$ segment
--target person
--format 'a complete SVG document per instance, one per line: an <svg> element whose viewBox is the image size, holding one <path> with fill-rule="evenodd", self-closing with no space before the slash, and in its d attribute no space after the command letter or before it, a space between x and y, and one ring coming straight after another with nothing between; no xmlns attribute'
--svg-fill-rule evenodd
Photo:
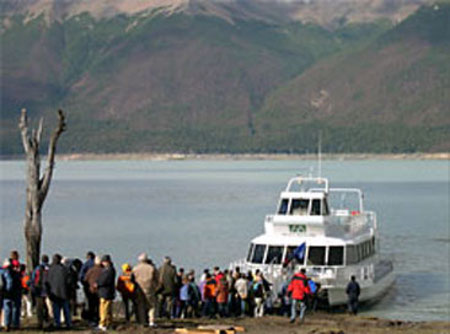
<svg viewBox="0 0 450 334"><path fill-rule="evenodd" d="M116 274L115 269L110 256L106 254L101 258L101 262L103 269L100 275L97 280L96 284L98 291L98 295L100 299L100 320L99 324L98 329L102 331L106 331L111 325L113 320L113 301L115 297L115 286Z"/></svg>
<svg viewBox="0 0 450 334"><path fill-rule="evenodd" d="M97 285L96 283L101 274L103 270L101 263L101 258L97 255L94 260L94 266L89 269L84 276L83 285L87 287L85 291L87 299L87 311L86 318L90 323L91 326L97 326L99 319L99 302L100 304L98 293Z"/></svg>
<svg viewBox="0 0 450 334"><path fill-rule="evenodd" d="M77 316L77 291L79 287L78 283L79 273L83 264L80 259L73 259L63 258L62 263L67 267L69 274L69 303L71 311L73 316Z"/></svg>
<svg viewBox="0 0 450 334"><path fill-rule="evenodd" d="M190 317L194 316L197 317L199 316L199 305L201 301L201 294L199 290L199 288L195 282L195 274L192 270L192 273L188 275L189 287L188 293L189 295L188 300L188 304L187 315Z"/></svg>
<svg viewBox="0 0 450 334"><path fill-rule="evenodd" d="M235 269L229 272L228 281L229 289L229 293L228 308L229 314L235 317L239 315L239 312L240 308L238 304L238 300L237 291L235 287L235 284L240 275L240 269L241 268L237 267Z"/></svg>
<svg viewBox="0 0 450 334"><path fill-rule="evenodd" d="M31 293L31 276L28 274L27 269L25 264L20 264L20 272L22 288L22 300L21 315L23 318L28 317L26 318L30 318L32 317L32 313L33 301Z"/></svg>
<svg viewBox="0 0 450 334"><path fill-rule="evenodd" d="M348 284L346 289L346 293L348 297L348 306L349 312L355 315L357 314L358 310L358 301L360 293L360 287L354 275L352 275L351 278L350 282Z"/></svg>
<svg viewBox="0 0 450 334"><path fill-rule="evenodd" d="M54 317L55 327L60 329L61 325L61 309L64 314L65 324L67 328L71 328L72 325L71 320L71 315L69 301L69 294L70 284L69 273L67 267L63 266L61 262L63 257L59 254L55 254L52 259L52 263L49 268L45 282L45 288L52 302L53 313Z"/></svg>
<svg viewBox="0 0 450 334"><path fill-rule="evenodd" d="M175 292L176 298L175 296L174 306L175 310L174 314L175 318L179 318L180 316L180 312L182 307L182 303L180 297L181 288L183 287L183 281L185 281L186 276L184 270L184 268L179 268L177 274L176 279Z"/></svg>
<svg viewBox="0 0 450 334"><path fill-rule="evenodd" d="M318 298L319 300L320 283L316 283L314 280L310 279L308 282L309 287L310 291L310 294L308 299L309 303L308 307L310 308L312 312L315 312L317 310Z"/></svg>
<svg viewBox="0 0 450 334"><path fill-rule="evenodd" d="M94 252L90 251L86 253L86 260L82 265L80 270L79 273L78 279L81 284L85 298L85 306L89 307L85 308L82 314L82 317L87 320L90 320L89 310L90 298L91 296L89 284L86 282L85 277L88 271L94 266L95 260L95 256Z"/></svg>
<svg viewBox="0 0 450 334"><path fill-rule="evenodd" d="M263 280L260 274L256 275L255 276L252 287L253 295L255 303L254 314L255 318L259 317L263 317L264 313L264 289Z"/></svg>
<svg viewBox="0 0 450 334"><path fill-rule="evenodd" d="M121 294L123 306L124 306L125 316L126 321L129 322L131 317L130 308L130 301L132 305L132 311L136 310L135 302L136 286L131 266L127 263L122 265L122 275L119 276L116 286L117 291Z"/></svg>
<svg viewBox="0 0 450 334"><path fill-rule="evenodd" d="M88 291L89 291L89 285L88 287L85 283L85 276L90 268L92 268L95 264L95 256L94 252L90 251L86 253L86 260L81 267L80 271L79 272L79 280Z"/></svg>
<svg viewBox="0 0 450 334"><path fill-rule="evenodd" d="M188 278L184 277L182 280L182 287L180 288L179 299L179 303L177 306L177 315L176 313L177 318L185 319L188 315L187 313L189 302L189 298L190 296L189 291L190 287Z"/></svg>
<svg viewBox="0 0 450 334"><path fill-rule="evenodd" d="M213 275L217 285L218 285L220 280L224 277L224 273L221 272L220 267L216 266L217 267L214 267L213 271Z"/></svg>
<svg viewBox="0 0 450 334"><path fill-rule="evenodd" d="M204 304L203 307L203 316L209 316L210 318L214 318L215 314L215 310L216 282L214 278L208 273L206 276L206 280L203 289Z"/></svg>
<svg viewBox="0 0 450 334"><path fill-rule="evenodd" d="M160 314L162 315L165 314L167 318L174 318L175 314L174 303L176 300L176 289L177 279L176 268L172 264L170 257L166 256L162 265L159 271L159 285L158 290L161 294L160 293L161 305L160 303L161 310Z"/></svg>
<svg viewBox="0 0 450 334"><path fill-rule="evenodd" d="M290 283L288 287L288 291L291 295L292 300L291 309L291 315L290 322L294 324L295 320L297 311L297 305L300 304L300 312L299 317L301 324L304 320L305 312L307 307L306 306L306 298L309 293L308 280L305 269L303 268L293 276Z"/></svg>
<svg viewBox="0 0 450 334"><path fill-rule="evenodd" d="M4 287L3 298L3 319L5 330L8 331L13 328L14 329L19 329L20 325L21 306L22 290L20 273L17 269L13 264L12 260L8 259L3 262L3 268L2 279Z"/></svg>
<svg viewBox="0 0 450 334"><path fill-rule="evenodd" d="M17 250L12 250L10 253L10 264L12 269L18 272L20 272L21 266L20 260L20 256Z"/></svg>
<svg viewBox="0 0 450 334"><path fill-rule="evenodd" d="M48 296L44 283L47 278L48 274L49 266L49 257L44 254L41 258L41 263L34 270L31 277L31 289L32 295L35 301L36 313L38 325L38 329L44 329L45 322L49 321L49 314L47 306L46 300Z"/></svg>
<svg viewBox="0 0 450 334"><path fill-rule="evenodd" d="M216 295L216 301L219 315L223 318L228 316L229 312L228 311L228 299L229 289L228 282L225 276L222 276L217 284Z"/></svg>
<svg viewBox="0 0 450 334"><path fill-rule="evenodd" d="M248 283L247 279L244 274L240 274L238 279L236 280L235 287L238 296L238 300L240 304L240 314L242 317L245 316L246 308L247 308L248 290Z"/></svg>
<svg viewBox="0 0 450 334"><path fill-rule="evenodd" d="M157 308L157 298L156 294L158 286L158 274L157 270L153 264L148 258L147 253L141 253L138 258L139 263L134 267L132 272L134 277L134 279L139 288L137 299L138 322L142 324L147 323L151 327L156 327L155 319Z"/></svg>

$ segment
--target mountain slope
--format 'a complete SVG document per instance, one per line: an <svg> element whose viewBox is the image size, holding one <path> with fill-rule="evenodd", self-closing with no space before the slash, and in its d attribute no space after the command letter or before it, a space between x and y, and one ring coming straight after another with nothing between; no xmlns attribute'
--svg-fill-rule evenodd
<svg viewBox="0 0 450 334"><path fill-rule="evenodd" d="M99 20L86 13L49 24L42 15L25 23L20 16L13 17L2 37L4 49L2 66L3 78L0 88L4 93L2 100L3 121L10 126L9 130L3 129L3 151L9 153L20 150L14 132L17 110L26 105L32 112L41 111L48 112L53 104L63 106L70 111L69 119L73 130L65 137L76 145L63 146L65 150L87 151L170 150L174 149L208 151L246 150L251 147L245 143L254 136L253 114L261 105L267 95L277 87L299 74L319 59L378 35L388 27L384 22L357 26L364 32L349 33L331 32L319 26L294 23L275 25L259 20L241 20L236 17L230 22L217 16L156 13L152 15L116 16Z"/></svg>
<svg viewBox="0 0 450 334"><path fill-rule="evenodd" d="M26 2L16 1L18 8L9 8L2 17L1 108L0 142L2 155L21 152L17 121L19 109L26 106L35 120L41 114L50 120L59 106L67 110L69 129L59 147L64 152L123 152L128 151L263 152L288 151L303 152L315 150L318 130L322 130L325 151L368 151L387 152L447 149L448 141L448 36L448 5L424 8L393 29L388 19L367 23L333 23L334 29L288 20L279 20L277 12L270 12L270 6L254 10L257 1L218 2L206 7L202 1L167 1L182 7L149 8L139 12L95 16L90 12L63 14L74 6L88 4L81 0L59 10L60 17L50 20L45 11L31 15ZM51 0L33 0L27 4L56 4ZM126 4L128 1L112 1L109 5Z"/></svg>
<svg viewBox="0 0 450 334"><path fill-rule="evenodd" d="M427 6L422 8L414 15L367 47L353 53L336 56L319 62L272 94L256 117L257 130L265 133L269 132L272 137L285 137L277 144L287 149L281 142L300 143L304 138L304 131L311 127L324 129L326 149L342 151L362 151L370 144L377 151L389 151L446 150L450 149L450 109L450 4L443 4L436 6Z"/></svg>

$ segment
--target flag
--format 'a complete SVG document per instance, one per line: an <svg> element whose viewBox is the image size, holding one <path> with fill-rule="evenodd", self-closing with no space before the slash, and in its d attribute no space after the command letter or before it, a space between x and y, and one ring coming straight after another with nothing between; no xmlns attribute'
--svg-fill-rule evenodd
<svg viewBox="0 0 450 334"><path fill-rule="evenodd" d="M306 248L306 243L304 242L295 249L293 253L295 258L297 258L299 260L303 260L305 256Z"/></svg>

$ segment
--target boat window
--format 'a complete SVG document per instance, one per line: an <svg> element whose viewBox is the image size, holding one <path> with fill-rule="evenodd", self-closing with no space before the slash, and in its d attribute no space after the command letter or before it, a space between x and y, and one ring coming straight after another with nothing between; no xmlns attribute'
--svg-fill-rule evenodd
<svg viewBox="0 0 450 334"><path fill-rule="evenodd" d="M250 262L259 264L263 263L263 261L265 253L266 245L255 245L253 255L252 261Z"/></svg>
<svg viewBox="0 0 450 334"><path fill-rule="evenodd" d="M356 248L354 245L350 245L346 247L346 264L348 265L355 264L358 262L357 251L356 253Z"/></svg>
<svg viewBox="0 0 450 334"><path fill-rule="evenodd" d="M328 265L343 265L343 252L344 250L342 246L330 246L329 251L328 261Z"/></svg>
<svg viewBox="0 0 450 334"><path fill-rule="evenodd" d="M307 199L293 199L292 202L290 212L291 215L307 215L308 213L309 200Z"/></svg>
<svg viewBox="0 0 450 334"><path fill-rule="evenodd" d="M286 252L284 263L288 263L293 260L294 260L294 251L299 247L297 246L288 246ZM296 263L303 265L304 263L304 257L300 259L296 258L295 257Z"/></svg>
<svg viewBox="0 0 450 334"><path fill-rule="evenodd" d="M251 242L247 258L247 262L250 262L251 261L252 253L254 248L254 244L252 243Z"/></svg>
<svg viewBox="0 0 450 334"><path fill-rule="evenodd" d="M322 212L324 216L328 216L329 214L329 209L328 205L327 200L325 197L323 200L322 211L324 212Z"/></svg>
<svg viewBox="0 0 450 334"><path fill-rule="evenodd" d="M269 246L267 256L265 262L267 264L281 264L283 252L283 247L279 246Z"/></svg>
<svg viewBox="0 0 450 334"><path fill-rule="evenodd" d="M289 200L287 199L282 199L278 212L278 214L283 215L285 215L287 213Z"/></svg>
<svg viewBox="0 0 450 334"><path fill-rule="evenodd" d="M364 259L363 255L362 244L359 244L356 246L357 250L358 258L358 262L362 261Z"/></svg>
<svg viewBox="0 0 450 334"><path fill-rule="evenodd" d="M314 199L312 202L311 215L315 215L316 216L321 215L321 210L320 199Z"/></svg>
<svg viewBox="0 0 450 334"><path fill-rule="evenodd" d="M324 265L325 263L325 247L323 246L310 246L309 249L308 261L308 265Z"/></svg>

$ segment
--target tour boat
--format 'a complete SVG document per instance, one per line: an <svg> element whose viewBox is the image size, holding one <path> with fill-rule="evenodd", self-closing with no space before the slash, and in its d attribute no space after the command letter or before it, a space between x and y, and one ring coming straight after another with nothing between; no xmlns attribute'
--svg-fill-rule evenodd
<svg viewBox="0 0 450 334"><path fill-rule="evenodd" d="M238 267L243 272L260 270L273 286L272 298L276 298L285 283L295 271L304 268L308 277L320 285L320 295L323 301L331 307L347 303L346 287L352 275L361 286L360 302L373 302L383 296L395 280L392 261L381 257L379 253L379 237L375 211L365 211L363 203L363 192L359 189L330 188L328 179L320 177L300 177L291 178L286 188L281 194L276 213L265 217L264 227L265 233L255 238L251 242L247 258L230 264L231 269Z"/></svg>

